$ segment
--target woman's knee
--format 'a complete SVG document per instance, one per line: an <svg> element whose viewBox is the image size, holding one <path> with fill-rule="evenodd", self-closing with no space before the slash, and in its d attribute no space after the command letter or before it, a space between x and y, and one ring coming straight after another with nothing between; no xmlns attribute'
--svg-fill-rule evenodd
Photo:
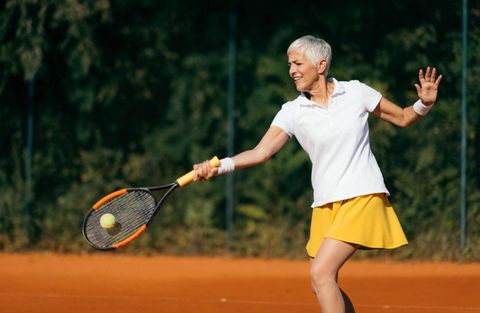
<svg viewBox="0 0 480 313"><path fill-rule="evenodd" d="M310 276L312 288L313 288L315 293L321 288L326 285L336 284L337 274L334 270L330 269L326 266L322 266L322 264L317 264L313 263L310 268Z"/></svg>

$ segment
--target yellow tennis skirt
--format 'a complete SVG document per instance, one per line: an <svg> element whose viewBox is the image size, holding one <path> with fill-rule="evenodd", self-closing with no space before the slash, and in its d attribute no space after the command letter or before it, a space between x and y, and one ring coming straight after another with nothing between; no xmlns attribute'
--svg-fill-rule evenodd
<svg viewBox="0 0 480 313"><path fill-rule="evenodd" d="M371 194L326 204L322 206L313 208L310 232L310 237L306 247L307 252L309 256L314 258L324 238L330 238L358 245L360 249L393 249L408 244L408 242L392 206L384 193L380 194Z"/></svg>

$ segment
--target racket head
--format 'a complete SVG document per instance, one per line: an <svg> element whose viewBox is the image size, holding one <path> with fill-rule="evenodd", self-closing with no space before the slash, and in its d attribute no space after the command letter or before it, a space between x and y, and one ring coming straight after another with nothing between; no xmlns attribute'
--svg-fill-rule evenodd
<svg viewBox="0 0 480 313"><path fill-rule="evenodd" d="M82 230L84 237L89 244L95 248L101 250L112 250L126 245L141 235L147 228L148 224L152 219L158 209L159 205L149 189L143 188L133 188L129 189L121 189L106 196L93 205L92 209L87 213L84 219ZM107 213L111 214L116 218L116 223L114 227L110 229L104 229L100 224L100 218Z"/></svg>

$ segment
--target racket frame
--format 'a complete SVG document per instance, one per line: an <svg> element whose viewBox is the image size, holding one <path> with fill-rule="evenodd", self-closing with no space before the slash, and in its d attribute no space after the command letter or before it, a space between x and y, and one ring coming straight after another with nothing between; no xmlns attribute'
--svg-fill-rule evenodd
<svg viewBox="0 0 480 313"><path fill-rule="evenodd" d="M125 246L140 236L144 232L146 231L158 211L158 210L167 197L178 187L182 187L193 181L194 169L180 177L172 183L159 186L136 188L126 188L118 190L107 195L95 203L86 215L85 215L82 226L82 233L86 241L94 248L105 251L112 250ZM100 247L94 244L88 237L86 231L87 222L91 214L108 202L124 194L133 191L140 191L147 192L153 199L155 204L155 208L148 221L140 227L138 230L128 237L120 242L116 243L109 247ZM216 156L209 160L209 162L212 167L219 167L222 163ZM152 191L164 190L167 189L158 202L157 199L152 193Z"/></svg>
<svg viewBox="0 0 480 313"><path fill-rule="evenodd" d="M165 200L180 184L176 180L175 182L165 185L149 187L135 188L126 188L118 190L107 195L95 203L86 215L83 221L82 228L82 234L86 241L93 247L99 250L108 251L122 247L128 244L140 236L144 232L147 230L159 210L158 210ZM155 205L155 207L148 221L135 232L123 240L108 247L99 247L89 239L86 230L87 222L91 214L101 207L105 204L118 197L129 192L133 192L135 191L140 191L148 193L153 198ZM167 189L167 190L158 201L154 194L151 192L155 191L164 190Z"/></svg>

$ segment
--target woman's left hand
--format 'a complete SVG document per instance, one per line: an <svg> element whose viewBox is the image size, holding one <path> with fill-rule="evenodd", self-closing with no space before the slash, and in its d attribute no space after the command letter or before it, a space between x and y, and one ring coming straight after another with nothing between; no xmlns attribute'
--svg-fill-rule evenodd
<svg viewBox="0 0 480 313"><path fill-rule="evenodd" d="M439 75L436 79L436 68L432 69L428 66L424 74L422 69L419 70L419 77L420 85L416 83L415 86L419 97L423 104L428 106L434 104L437 98L438 89L440 82L442 78L442 75Z"/></svg>

